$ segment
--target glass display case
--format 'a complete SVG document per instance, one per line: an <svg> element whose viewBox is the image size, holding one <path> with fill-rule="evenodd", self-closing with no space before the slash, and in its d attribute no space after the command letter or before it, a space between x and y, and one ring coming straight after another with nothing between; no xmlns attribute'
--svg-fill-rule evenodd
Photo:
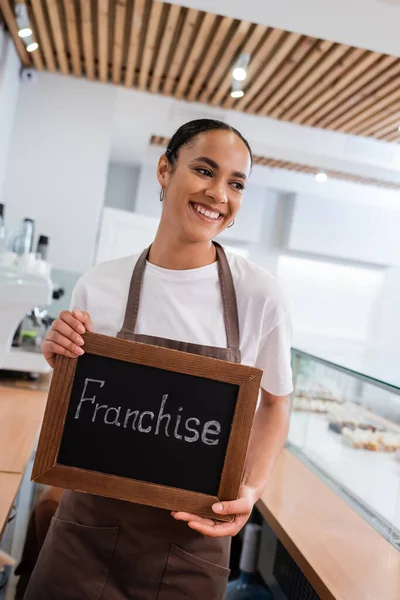
<svg viewBox="0 0 400 600"><path fill-rule="evenodd" d="M298 349L292 349L292 358L294 389L291 401L291 421L287 447L322 479L393 545L400 551L400 386L386 382L345 366Z"/></svg>

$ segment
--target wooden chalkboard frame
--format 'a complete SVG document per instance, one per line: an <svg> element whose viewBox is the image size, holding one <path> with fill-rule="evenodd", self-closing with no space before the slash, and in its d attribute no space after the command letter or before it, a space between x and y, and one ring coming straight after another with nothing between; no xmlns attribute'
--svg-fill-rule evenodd
<svg viewBox="0 0 400 600"><path fill-rule="evenodd" d="M77 360L61 356L57 356L32 474L32 481L120 499L171 510L180 510L211 518L217 518L211 507L213 503L237 498L242 479L247 450L263 371L252 367L179 351L87 332L84 336L84 348L86 353L196 376L237 385L239 391L217 497L201 493L57 464L57 458L61 441L76 369ZM232 520L231 517L217 517L221 520Z"/></svg>

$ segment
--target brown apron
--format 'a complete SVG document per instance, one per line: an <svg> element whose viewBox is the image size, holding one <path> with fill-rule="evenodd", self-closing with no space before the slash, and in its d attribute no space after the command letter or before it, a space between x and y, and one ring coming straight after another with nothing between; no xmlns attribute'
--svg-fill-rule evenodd
<svg viewBox="0 0 400 600"><path fill-rule="evenodd" d="M208 538L189 528L187 523L174 520L169 511L108 498L68 490L64 492L59 508L53 520L26 593L24 600L222 600L225 596L225 589L229 573L230 538ZM209 347L134 333L139 309L141 285L149 249L144 251L137 262L132 277L124 323L118 337L234 362L240 362L238 313L234 286L230 268L223 249L215 243L228 348Z"/></svg>

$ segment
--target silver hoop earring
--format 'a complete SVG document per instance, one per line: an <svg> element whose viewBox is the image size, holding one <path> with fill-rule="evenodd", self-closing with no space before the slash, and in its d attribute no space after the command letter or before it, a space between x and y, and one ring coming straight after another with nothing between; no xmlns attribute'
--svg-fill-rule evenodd
<svg viewBox="0 0 400 600"><path fill-rule="evenodd" d="M229 226L228 224L228 228L231 228L235 223L235 218L230 224Z"/></svg>
<svg viewBox="0 0 400 600"><path fill-rule="evenodd" d="M160 195L160 202L163 202L164 198L164 188L161 188Z"/></svg>

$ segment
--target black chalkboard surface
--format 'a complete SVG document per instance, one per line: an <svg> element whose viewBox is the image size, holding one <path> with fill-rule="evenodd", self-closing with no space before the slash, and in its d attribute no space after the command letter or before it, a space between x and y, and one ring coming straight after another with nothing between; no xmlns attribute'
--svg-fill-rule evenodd
<svg viewBox="0 0 400 600"><path fill-rule="evenodd" d="M94 355L84 354L78 361L57 462L61 464L208 494L217 495L239 389L237 385Z"/></svg>
<svg viewBox="0 0 400 600"><path fill-rule="evenodd" d="M262 374L260 370L251 367L178 351L86 332L83 356L76 360L61 356L57 357L31 479L43 483L172 510L180 510L215 518L211 507L214 502L236 499L240 486Z"/></svg>

